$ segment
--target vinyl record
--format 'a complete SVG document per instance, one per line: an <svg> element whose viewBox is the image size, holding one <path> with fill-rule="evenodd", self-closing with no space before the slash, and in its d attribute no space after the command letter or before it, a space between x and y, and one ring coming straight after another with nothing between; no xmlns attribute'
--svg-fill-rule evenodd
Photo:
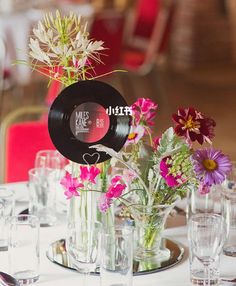
<svg viewBox="0 0 236 286"><path fill-rule="evenodd" d="M94 149L89 147L96 144L100 144L113 149L118 152L122 148L126 141L130 128L130 110L126 102L119 92L108 84L99 81L91 80L86 80L71 85L64 89L58 96L53 103L49 112L48 123L49 133L53 143L58 151L64 156L70 160L82 164L96 164L107 160L111 157L104 152L99 152Z"/></svg>

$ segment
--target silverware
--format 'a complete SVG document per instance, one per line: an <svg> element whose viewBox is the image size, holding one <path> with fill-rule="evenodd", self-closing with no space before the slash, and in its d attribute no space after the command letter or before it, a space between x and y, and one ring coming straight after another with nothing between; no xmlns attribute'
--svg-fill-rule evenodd
<svg viewBox="0 0 236 286"><path fill-rule="evenodd" d="M10 275L6 273L2 272L0 272L0 285L3 286L20 286L20 285L16 279Z"/></svg>

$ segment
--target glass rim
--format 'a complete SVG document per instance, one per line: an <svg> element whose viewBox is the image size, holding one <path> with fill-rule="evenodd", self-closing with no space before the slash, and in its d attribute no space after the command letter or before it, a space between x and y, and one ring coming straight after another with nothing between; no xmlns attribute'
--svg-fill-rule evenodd
<svg viewBox="0 0 236 286"><path fill-rule="evenodd" d="M28 170L28 175L30 175L34 176L38 174L40 172L39 170L51 171L49 172L54 171L54 169L49 167L35 167ZM39 172L35 172L38 170Z"/></svg>
<svg viewBox="0 0 236 286"><path fill-rule="evenodd" d="M60 154L58 150L54 149L41 149L43 150L39 150L36 154L36 157L38 154L45 153L59 153Z"/></svg>
<svg viewBox="0 0 236 286"><path fill-rule="evenodd" d="M170 204L160 204L150 205L134 204L127 206L127 208L138 208L136 209L143 208L164 208L162 209L166 208L171 207L177 203L180 199L180 196L177 196L175 200Z"/></svg>

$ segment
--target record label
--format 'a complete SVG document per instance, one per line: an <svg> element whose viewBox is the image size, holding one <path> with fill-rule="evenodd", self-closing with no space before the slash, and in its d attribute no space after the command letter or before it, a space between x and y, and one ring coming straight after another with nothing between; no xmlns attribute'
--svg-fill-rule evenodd
<svg viewBox="0 0 236 286"><path fill-rule="evenodd" d="M95 149L91 148L91 145L100 144L113 149L117 152L122 148L126 141L129 133L131 120L127 103L117 90L103 82L92 80L87 80L74 83L63 90L54 101L49 111L48 122L49 133L53 143L58 151L64 156L70 160L82 164L97 164L111 158L106 152L99 152Z"/></svg>
<svg viewBox="0 0 236 286"><path fill-rule="evenodd" d="M108 131L110 124L110 120L108 116L104 107L96 103L92 102L87 102L82 104L75 108L71 115L70 120L70 127L72 132L76 138L82 142L89 143L93 143L98 141L104 137Z"/></svg>

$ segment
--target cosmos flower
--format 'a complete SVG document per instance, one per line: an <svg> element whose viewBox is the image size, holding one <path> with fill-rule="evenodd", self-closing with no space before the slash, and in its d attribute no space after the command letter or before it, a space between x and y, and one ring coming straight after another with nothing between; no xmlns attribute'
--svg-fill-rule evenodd
<svg viewBox="0 0 236 286"><path fill-rule="evenodd" d="M84 187L84 185L83 184L79 182L77 178L73 178L67 171L66 174L62 179L61 178L60 184L64 187L65 191L64 193L67 199L69 199L73 197L74 196L79 196L79 194L78 189Z"/></svg>
<svg viewBox="0 0 236 286"><path fill-rule="evenodd" d="M140 139L144 136L145 132L145 130L143 126L139 125L140 126L131 126L130 132L127 139L125 146L126 144L126 146L130 144L137 144Z"/></svg>
<svg viewBox="0 0 236 286"><path fill-rule="evenodd" d="M191 108L183 109L179 109L177 113L178 114L173 114L172 118L173 120L176 124L175 131L178 136L182 136L186 137L187 140L191 142L198 141L201 145L205 142L211 143L211 140L214 136L214 132L215 122L213 119L205 117L199 112L193 108L189 107Z"/></svg>
<svg viewBox="0 0 236 286"><path fill-rule="evenodd" d="M221 151L210 148L204 148L206 149L196 150L192 157L193 163L197 178L200 180L201 184L202 193L206 193L210 190L206 189L213 185L220 184L226 179L226 177L230 172L232 168L232 164L229 159L228 156L224 155Z"/></svg>

